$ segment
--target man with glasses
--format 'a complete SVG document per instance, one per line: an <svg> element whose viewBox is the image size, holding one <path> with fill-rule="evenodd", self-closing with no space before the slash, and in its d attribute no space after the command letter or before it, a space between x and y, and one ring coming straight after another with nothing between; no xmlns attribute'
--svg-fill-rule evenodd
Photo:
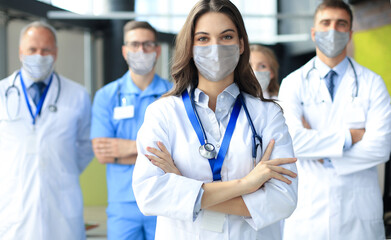
<svg viewBox="0 0 391 240"><path fill-rule="evenodd" d="M146 107L171 88L172 84L155 74L155 64L161 52L161 48L157 43L157 32L148 22L130 21L124 27L124 44L122 48L122 54L130 69L119 79L105 86L97 92L93 101L91 136L95 156L99 162L106 165L106 170L108 190L107 227L108 238L117 240L124 239L154 239L156 220L154 216L144 216L139 210L132 189L132 178L134 166L137 157L136 140L137 133L143 121Z"/></svg>

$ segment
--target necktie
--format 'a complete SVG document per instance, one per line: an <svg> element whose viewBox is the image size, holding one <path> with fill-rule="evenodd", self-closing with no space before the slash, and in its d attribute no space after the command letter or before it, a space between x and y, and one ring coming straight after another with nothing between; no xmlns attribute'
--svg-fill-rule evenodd
<svg viewBox="0 0 391 240"><path fill-rule="evenodd" d="M334 94L334 82L335 78L337 75L336 71L330 70L326 76L325 78L327 87L328 87L329 92L332 100L333 100Z"/></svg>
<svg viewBox="0 0 391 240"><path fill-rule="evenodd" d="M33 88L35 93L33 97L33 100L36 106L37 106L44 90L46 86L47 85L43 82L35 82L32 84L32 88Z"/></svg>

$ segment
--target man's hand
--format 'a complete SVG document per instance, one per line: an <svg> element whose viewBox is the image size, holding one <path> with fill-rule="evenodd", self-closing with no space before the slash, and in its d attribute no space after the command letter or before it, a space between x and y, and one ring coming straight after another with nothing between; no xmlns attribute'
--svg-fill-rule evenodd
<svg viewBox="0 0 391 240"><path fill-rule="evenodd" d="M93 150L99 162L104 163L113 163L115 158L120 159L132 157L133 159L137 154L136 143L132 140L116 138L95 138L92 140Z"/></svg>
<svg viewBox="0 0 391 240"><path fill-rule="evenodd" d="M352 144L354 144L362 140L362 138L365 132L365 128L361 128L363 129L350 129L350 131L352 139Z"/></svg>

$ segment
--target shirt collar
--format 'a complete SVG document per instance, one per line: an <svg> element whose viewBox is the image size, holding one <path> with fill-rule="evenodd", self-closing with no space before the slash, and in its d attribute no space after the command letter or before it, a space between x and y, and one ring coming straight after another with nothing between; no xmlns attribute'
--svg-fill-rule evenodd
<svg viewBox="0 0 391 240"><path fill-rule="evenodd" d="M132 79L129 71L127 71L122 78L121 86L119 91L123 94L133 94L154 95L161 95L167 91L166 87L164 85L160 80L159 82L159 77L156 73L153 78L152 81L144 91L143 91L134 83Z"/></svg>
<svg viewBox="0 0 391 240"><path fill-rule="evenodd" d="M219 99L219 96L229 97L227 101L232 101L232 103L235 101L240 92L239 88L236 83L233 83L230 85L219 94L218 97ZM208 106L209 98L210 97L203 92L203 91L198 88L196 88L194 92L194 101L199 104L199 105L204 107ZM191 90L189 86L188 89L189 92Z"/></svg>
<svg viewBox="0 0 391 240"><path fill-rule="evenodd" d="M321 78L325 78L325 77L331 69L330 67L328 66L324 63L317 57L315 59L315 68L319 71ZM348 61L347 57L345 57L340 63L333 68L332 69L333 70L337 73L338 76L343 76L345 73L348 67L349 62Z"/></svg>
<svg viewBox="0 0 391 240"><path fill-rule="evenodd" d="M120 88L120 92L123 94L136 94L141 92L141 88L140 90L135 84L131 78L130 73L128 70L124 75L123 75L121 84Z"/></svg>

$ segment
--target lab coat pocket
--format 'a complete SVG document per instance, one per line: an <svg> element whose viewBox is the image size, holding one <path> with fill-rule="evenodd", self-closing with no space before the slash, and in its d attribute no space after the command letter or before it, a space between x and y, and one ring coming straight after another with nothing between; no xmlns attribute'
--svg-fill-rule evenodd
<svg viewBox="0 0 391 240"><path fill-rule="evenodd" d="M344 111L344 121L347 127L350 128L356 129L365 128L366 119L366 115L363 104L362 105L362 100L355 98L357 99L351 102L350 102L345 106L347 106Z"/></svg>
<svg viewBox="0 0 391 240"><path fill-rule="evenodd" d="M374 188L359 188L355 190L355 205L356 213L361 220L378 220L382 219L382 201L380 193L378 189Z"/></svg>
<svg viewBox="0 0 391 240"><path fill-rule="evenodd" d="M306 102L303 102L303 115L304 119L308 122L311 127L311 128L315 129L319 128L323 126L327 123L328 119L327 116L329 116L331 108L331 104L329 102L321 101L310 101Z"/></svg>
<svg viewBox="0 0 391 240"><path fill-rule="evenodd" d="M64 215L65 216L69 218L80 217L82 214L83 205L83 201L81 191L79 184L79 179L78 175L70 174L66 173L61 173L62 177L61 200L61 210Z"/></svg>

